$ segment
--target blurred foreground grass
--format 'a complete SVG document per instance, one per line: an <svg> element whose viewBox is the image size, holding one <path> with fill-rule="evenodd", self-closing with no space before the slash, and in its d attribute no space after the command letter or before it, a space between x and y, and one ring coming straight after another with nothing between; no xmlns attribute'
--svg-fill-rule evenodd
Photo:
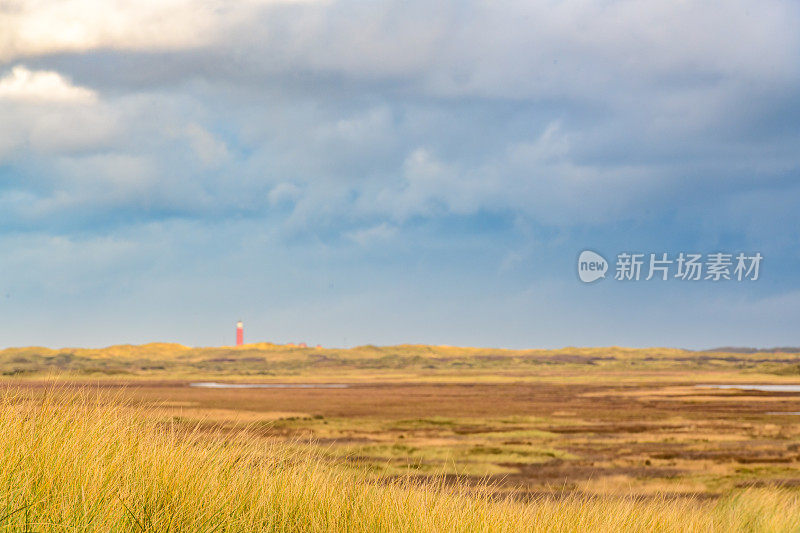
<svg viewBox="0 0 800 533"><path fill-rule="evenodd" d="M435 482L419 483L406 478L376 482L299 447L264 441L245 431L233 434L202 427L190 428L165 423L142 407L129 406L116 397L54 389L35 397L9 387L0 402L0 526L13 531L525 531L795 531L800 527L800 500L796 491L784 489L753 489L731 492L715 502L688 498L565 495L542 497L525 503L490 496L492 490Z"/></svg>

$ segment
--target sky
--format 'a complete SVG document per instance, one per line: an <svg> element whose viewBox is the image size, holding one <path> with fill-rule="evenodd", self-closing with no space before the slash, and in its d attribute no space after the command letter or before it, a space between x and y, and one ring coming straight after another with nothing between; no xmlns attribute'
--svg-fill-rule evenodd
<svg viewBox="0 0 800 533"><path fill-rule="evenodd" d="M233 344L235 321L242 319L247 342L304 342L329 346L418 343L517 348L620 345L684 347L800 345L800 4L791 0L631 1L368 1L12 0L0 3L0 346L92 346L160 341L196 346ZM677 254L762 254L758 279L705 280L614 279L618 253ZM583 284L576 261L583 250L597 251L609 263L606 278Z"/></svg>

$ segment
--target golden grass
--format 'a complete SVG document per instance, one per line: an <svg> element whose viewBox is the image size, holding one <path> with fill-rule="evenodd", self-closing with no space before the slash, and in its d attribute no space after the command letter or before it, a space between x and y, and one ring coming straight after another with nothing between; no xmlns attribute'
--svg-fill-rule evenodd
<svg viewBox="0 0 800 533"><path fill-rule="evenodd" d="M796 381L800 371L800 353L728 353L694 352L672 348L570 347L554 350L518 350L424 345L362 346L347 349L318 348L258 343L237 347L194 347L165 343L152 343L141 345L118 345L95 349L27 347L0 349L0 377L42 377L54 373L65 379L93 376L114 379L148 378L193 379L233 379L248 380L369 382L373 381L480 382L504 383L521 381L554 382L593 382L598 375L621 383L648 381L685 383L688 374L697 373L694 383L702 379L720 382Z"/></svg>
<svg viewBox="0 0 800 533"><path fill-rule="evenodd" d="M681 349L661 347L642 348L610 347L568 347L557 349L516 349L460 347L441 345L410 345L378 346L368 345L349 348L330 348L302 347L261 342L242 346L192 347L174 343L151 343L139 345L114 345L102 348L67 348L55 349L37 346L25 347L11 347L0 350L0 359L33 356L51 357L64 354L93 359L120 358L126 359L169 360L179 358L189 360L199 360L210 357L229 356L233 357L258 356L276 360L301 359L310 356L321 355L347 360L377 359L394 357L430 359L513 358L530 358L553 359L557 362L570 362L562 357L584 358L612 358L620 360L663 359L702 357L708 360L722 360L732 357L742 360L759 359L765 357L800 360L800 353L767 353L697 352Z"/></svg>
<svg viewBox="0 0 800 533"><path fill-rule="evenodd" d="M662 497L640 499L617 495L591 498L578 495L544 498L525 503L490 498L490 491L434 483L420 484L407 479L391 482L371 483L357 473L287 445L271 444L243 433L231 436L197 429L190 431L159 422L146 411L121 404L115 399L55 390L35 399L11 389L0 402L0 527L14 531L512 531L793 531L800 528L800 501L796 493L783 490L750 490L734 493L715 503Z"/></svg>

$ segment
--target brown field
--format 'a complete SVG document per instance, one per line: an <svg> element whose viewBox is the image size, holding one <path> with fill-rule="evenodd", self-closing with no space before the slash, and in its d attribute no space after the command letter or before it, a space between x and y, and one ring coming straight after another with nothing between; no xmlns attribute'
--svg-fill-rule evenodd
<svg viewBox="0 0 800 533"><path fill-rule="evenodd" d="M61 374L57 380L69 387L116 392L119 399L152 408L148 412L173 426L200 427L215 433L245 431L261 439L317 448L327 459L380 479L412 474L421 478L435 477L472 483L489 481L498 491L523 499L542 494L650 494L715 498L731 490L746 487L794 487L800 485L800 418L782 413L800 411L800 393L764 392L699 388L698 383L797 383L797 355L731 354L711 357L676 351L669 356L620 356L610 351L605 354L545 354L536 360L511 359L506 355L490 361L475 359L462 370L438 359L414 363L360 366L313 362L265 376L241 372L187 372L193 379L175 379L146 370L127 376ZM197 376L203 381L296 383L301 382L346 383L348 388L211 389L188 386ZM30 373L26 377L6 378L5 385L36 396L54 384L53 379ZM235 364L256 364L260 361L232 359ZM459 355L458 361L470 363L470 356Z"/></svg>

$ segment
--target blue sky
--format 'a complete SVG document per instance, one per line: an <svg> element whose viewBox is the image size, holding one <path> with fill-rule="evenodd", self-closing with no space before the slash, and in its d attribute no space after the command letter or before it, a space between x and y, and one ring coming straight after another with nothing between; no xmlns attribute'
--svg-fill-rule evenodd
<svg viewBox="0 0 800 533"><path fill-rule="evenodd" d="M234 321L244 319L247 341L304 342L334 346L411 342L510 347L608 345L691 347L800 345L800 250L800 6L792 1L514 2L247 1L238 3L67 0L3 4L0 16L0 345L97 346L162 340L204 346L232 343ZM617 252L761 252L765 259L757 282L617 282L610 278L585 286L576 276L576 258L584 248L599 251L613 264Z"/></svg>

